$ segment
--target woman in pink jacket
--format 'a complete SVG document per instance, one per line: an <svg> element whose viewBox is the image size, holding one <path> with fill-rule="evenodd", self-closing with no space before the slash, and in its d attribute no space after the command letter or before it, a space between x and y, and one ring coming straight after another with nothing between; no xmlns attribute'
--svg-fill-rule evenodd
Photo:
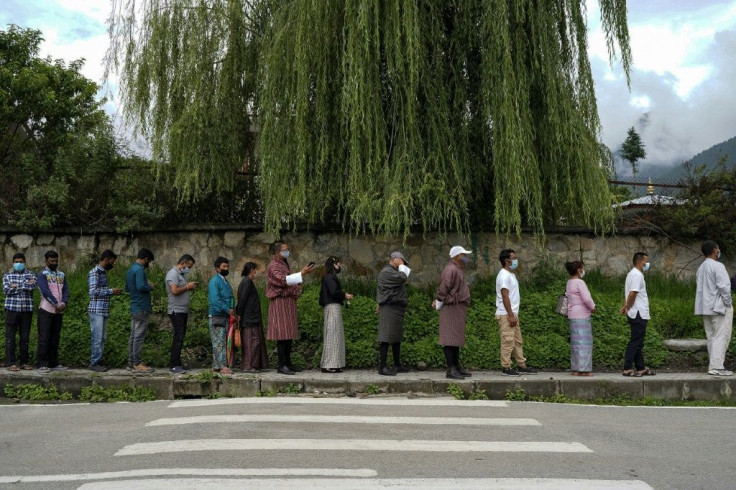
<svg viewBox="0 0 736 490"><path fill-rule="evenodd" d="M564 264L570 276L566 288L566 294L568 302L568 315L570 330L571 360L571 368L573 376L592 376L592 364L593 342L591 314L596 312L596 308L589 291L583 279L585 273L583 261L574 261Z"/></svg>

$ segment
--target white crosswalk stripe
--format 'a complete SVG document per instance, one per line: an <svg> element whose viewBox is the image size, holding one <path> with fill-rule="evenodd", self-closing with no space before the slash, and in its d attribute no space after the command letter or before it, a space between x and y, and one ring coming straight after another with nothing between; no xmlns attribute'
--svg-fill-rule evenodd
<svg viewBox="0 0 736 490"><path fill-rule="evenodd" d="M483 407L502 408L510 406L508 402L496 400L476 400L472 401L443 398L318 398L296 397L253 397L251 398L229 398L175 401L169 404L169 408L185 408L228 405L266 405L270 404L331 405L408 406L438 406L461 407L467 408L472 407Z"/></svg>
<svg viewBox="0 0 736 490"><path fill-rule="evenodd" d="M443 479L326 479L322 478L308 479L276 479L154 479L134 481L136 490L168 490L172 488L179 490L230 489L241 489L247 486L260 489L294 489L379 490L383 489L400 490L433 489L478 490L529 490L652 490L650 486L643 482L635 480L594 480L572 479L514 478ZM81 486L79 490L126 490L132 486L130 481L90 483Z"/></svg>
<svg viewBox="0 0 736 490"><path fill-rule="evenodd" d="M148 426L182 425L193 424L232 423L261 423L265 422L284 423L310 423L373 424L415 425L466 425L489 426L531 426L540 425L537 420L529 418L496 418L462 417L449 418L445 417L397 417L375 416L344 416L322 415L264 415L247 414L243 415L217 415L167 418L157 419L146 424Z"/></svg>

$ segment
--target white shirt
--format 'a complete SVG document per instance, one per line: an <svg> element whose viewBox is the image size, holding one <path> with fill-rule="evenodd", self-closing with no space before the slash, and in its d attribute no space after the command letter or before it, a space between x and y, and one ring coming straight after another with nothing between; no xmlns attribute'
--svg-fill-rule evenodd
<svg viewBox="0 0 736 490"><path fill-rule="evenodd" d="M518 281L514 273L510 272L505 269L501 269L498 274L496 280L496 291L497 295L496 300L496 311L495 316L500 316L508 314L503 303L503 298L501 293L502 289L506 289L508 292L509 300L512 310L515 315L518 315L520 303L520 295Z"/></svg>
<svg viewBox="0 0 736 490"><path fill-rule="evenodd" d="M640 270L635 267L627 274L625 285L625 301L627 301L631 291L637 292L634 303L628 311L628 317L634 319L638 313L644 321L650 319L649 305L644 276Z"/></svg>
<svg viewBox="0 0 736 490"><path fill-rule="evenodd" d="M695 309L695 315L721 315L725 314L727 308L732 308L732 303L730 279L724 265L710 258L706 258L697 271Z"/></svg>

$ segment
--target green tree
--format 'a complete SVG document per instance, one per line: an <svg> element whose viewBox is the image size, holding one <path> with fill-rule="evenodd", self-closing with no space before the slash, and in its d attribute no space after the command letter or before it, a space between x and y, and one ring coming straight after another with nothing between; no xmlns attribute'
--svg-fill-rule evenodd
<svg viewBox="0 0 736 490"><path fill-rule="evenodd" d="M632 169L632 173L635 177L638 172L638 161L646 157L645 145L643 143L640 136L633 126L627 131L627 137L621 147L619 152L622 158L630 163Z"/></svg>
<svg viewBox="0 0 736 490"><path fill-rule="evenodd" d="M104 101L97 98L99 86L81 75L83 60L69 62L38 57L39 45L43 39L40 31L11 25L7 30L0 30L0 128L0 166L4 177L0 183L0 216L4 222L28 229L39 229L71 225L102 229L116 227L126 229L143 221L156 219L162 214L154 198L154 177L149 164L146 170L137 160L124 157L124 149L115 136L109 118L101 108ZM131 163L138 163L132 178L126 178L121 167L132 168ZM128 195L132 187L141 191L135 195Z"/></svg>
<svg viewBox="0 0 736 490"><path fill-rule="evenodd" d="M351 229L407 234L411 226L468 231L470 223L516 233L526 224L543 233L544 225L563 221L606 229L612 226L611 196L606 181L612 168L599 142L600 132L593 81L587 54L585 1L579 0L451 0L310 1L306 0L147 0L140 3L119 1L113 4L108 69L120 72L122 99L132 121L151 138L157 169L172 182L184 202L212 191L231 189L233 173L249 161L257 163L267 229L334 219ZM602 22L612 61L618 52L628 78L630 59L625 0L601 1Z"/></svg>
<svg viewBox="0 0 736 490"><path fill-rule="evenodd" d="M654 231L663 233L673 237L708 239L715 240L726 255L732 257L736 256L736 229L733 225L736 220L736 166L726 168L727 157L723 156L714 168L708 169L704 166L694 166L689 162L683 163L687 175L682 182L687 186L678 196L679 202L675 205L660 205L656 207L652 220Z"/></svg>

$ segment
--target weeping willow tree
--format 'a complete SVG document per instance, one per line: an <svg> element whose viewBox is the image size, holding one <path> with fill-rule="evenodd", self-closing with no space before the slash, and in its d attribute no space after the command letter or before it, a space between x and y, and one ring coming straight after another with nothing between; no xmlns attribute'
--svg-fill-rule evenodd
<svg viewBox="0 0 736 490"><path fill-rule="evenodd" d="M139 3L117 0L113 5L109 67L120 72L122 99L129 117L151 138L155 158L184 201L231 186L233 172L255 151L267 229L275 231L284 227L336 219L350 230L408 234L410 227L466 231L472 226L492 226L499 232L518 232L526 225L541 233L548 224L581 224L605 231L613 222L607 179L611 170L610 154L602 144L592 75L587 53L585 0L145 0ZM601 16L612 63L619 56L628 78L630 59L625 0L600 0ZM252 122L257 129L252 139L248 130Z"/></svg>

